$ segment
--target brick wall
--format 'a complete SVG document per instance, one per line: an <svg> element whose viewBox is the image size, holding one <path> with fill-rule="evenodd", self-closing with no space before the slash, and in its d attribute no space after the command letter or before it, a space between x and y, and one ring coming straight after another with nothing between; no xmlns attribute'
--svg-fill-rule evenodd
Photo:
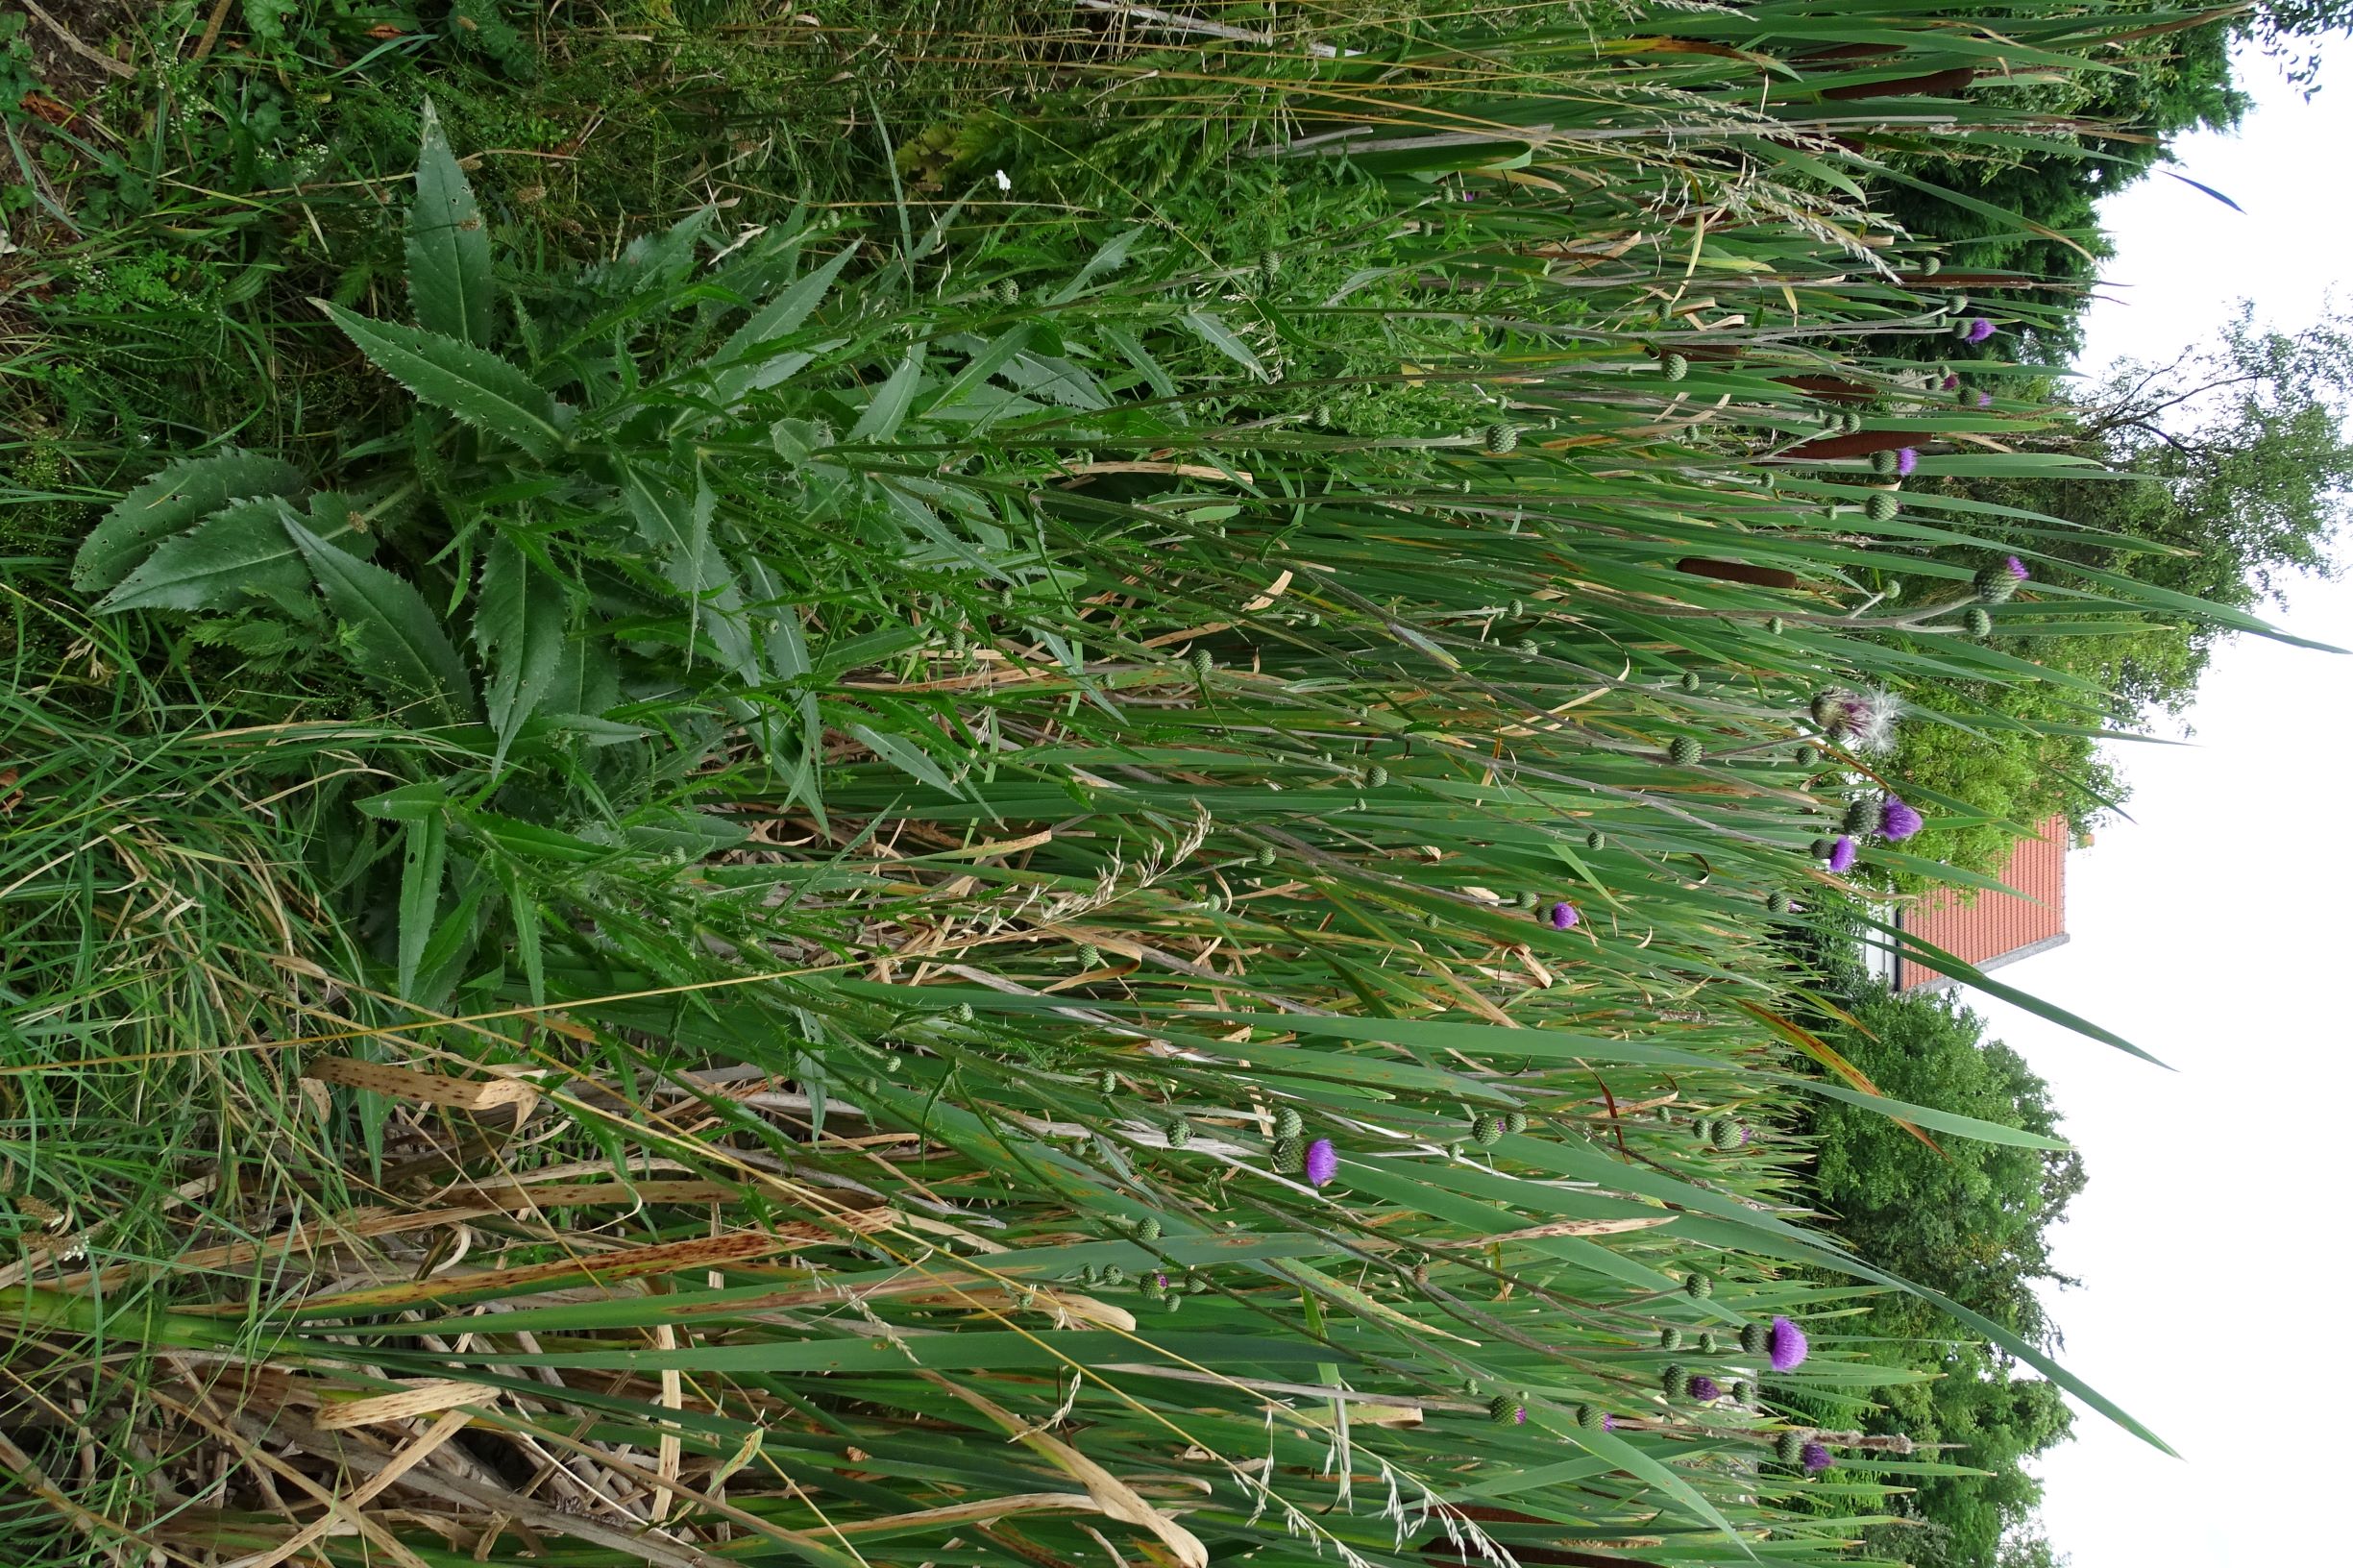
<svg viewBox="0 0 2353 1568"><path fill-rule="evenodd" d="M2066 943L2065 876L2069 831L2065 817L2052 817L2037 826L2040 836L2020 841L1998 875L2022 897L1993 892L1939 892L1902 912L1900 923L1906 932L1983 969ZM1921 965L1899 961L1895 981L1897 990L1929 990L1952 983Z"/></svg>

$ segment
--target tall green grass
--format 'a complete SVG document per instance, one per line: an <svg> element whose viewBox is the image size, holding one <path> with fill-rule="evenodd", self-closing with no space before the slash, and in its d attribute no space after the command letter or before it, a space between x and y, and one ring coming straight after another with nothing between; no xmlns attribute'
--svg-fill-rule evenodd
<svg viewBox="0 0 2353 1568"><path fill-rule="evenodd" d="M1171 101L992 119L1058 215L1000 224L944 195L736 230L702 212L576 273L497 257L474 186L429 114L395 308L321 310L401 413L354 436L182 452L88 530L56 588L21 594L8 742L6 1172L15 1216L0 1459L21 1490L0 1526L20 1561L639 1562L1786 1561L1838 1558L1898 1486L1969 1459L1792 1423L1785 1400L1861 1412L1890 1372L1840 1344L1864 1292L1907 1288L1807 1224L1790 1110L1806 1094L1869 1104L1931 1138L2038 1139L1879 1095L1803 1026L1823 1004L1781 939L1813 909L1871 899L1875 870L1933 870L1886 843L1842 878L1813 849L1901 786L1812 716L1825 689L2055 676L2003 651L2003 634L2121 625L2163 596L2074 567L1990 595L1949 549L2037 566L2066 522L1937 496L1935 476L2047 467L2005 439L2047 415L1998 358L1951 392L1921 352L1979 313L1932 285L1934 248L1874 225L1860 180L1909 129L1998 146L2049 129L1992 103L1828 94L2001 58L2016 74L2080 69L2115 17L2029 4L1990 32L1924 7L1395 15L1357 33L1301 14L1272 43L1098 39L1057 63L1075 100L1123 81ZM1771 1371L1741 1334L1783 1314L1814 1336L1802 1367ZM2133 1426L2035 1344L1954 1307L1955 1319ZM1217 164L1132 179L1139 147ZM1230 188L1230 226L1180 216ZM1907 481L1872 454L1924 451Z"/></svg>

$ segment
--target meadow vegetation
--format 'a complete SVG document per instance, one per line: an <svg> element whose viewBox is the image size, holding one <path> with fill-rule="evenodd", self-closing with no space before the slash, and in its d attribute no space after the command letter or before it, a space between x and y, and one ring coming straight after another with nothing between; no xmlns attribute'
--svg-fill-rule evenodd
<svg viewBox="0 0 2353 1568"><path fill-rule="evenodd" d="M2064 1366L2028 1286L2073 1157L2022 1068L1853 981L1849 933L2129 1051L2136 1047L1898 933L1884 900L1928 885L1992 886L1985 854L2031 819L1920 761L1935 734L2014 755L2105 736L2150 699L2096 656L2165 626L2267 634L2245 573L2170 577L2208 514L2151 497L2082 516L2051 500L2152 449L2097 428L2021 346L2065 332L2070 298L1894 220L1932 158L2022 159L2087 135L2076 86L2214 23L2205 12L2072 4L1167 6L995 0L518 7L246 3L48 12L90 56L17 35L0 311L6 683L0 739L0 1555L16 1563L562 1564L1974 1562L2032 1549L2018 1460L2082 1408L2162 1442ZM1921 1225L1955 1192L2025 1194L2031 1214L1961 1267ZM2290 531L2239 560L2315 565L2333 516L2324 486ZM2041 1424L1973 1416L1993 1389Z"/></svg>

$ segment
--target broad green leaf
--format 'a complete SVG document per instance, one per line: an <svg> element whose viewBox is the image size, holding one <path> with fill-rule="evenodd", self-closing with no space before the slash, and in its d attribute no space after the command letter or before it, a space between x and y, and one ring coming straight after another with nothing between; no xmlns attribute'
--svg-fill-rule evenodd
<svg viewBox="0 0 2353 1568"><path fill-rule="evenodd" d="M425 403L453 413L470 425L505 439L534 457L549 458L567 445L562 424L566 413L549 394L509 362L480 348L438 333L359 316L324 300L312 301L376 365Z"/></svg>
<svg viewBox="0 0 2353 1568"><path fill-rule="evenodd" d="M1228 327L1221 318L1209 311L1189 310L1183 317L1184 324L1203 340L1262 380L1269 379L1263 365L1250 347Z"/></svg>
<svg viewBox="0 0 2353 1568"><path fill-rule="evenodd" d="M439 811L407 821L403 827L403 857L397 928L398 992L404 996L414 996L419 968L433 929L441 891L446 848L446 821Z"/></svg>
<svg viewBox="0 0 2353 1568"><path fill-rule="evenodd" d="M710 377L715 402L729 406L749 391L769 386L792 373L777 356L762 352L798 329L819 305L858 247L853 243L809 273L785 286L734 331L702 366Z"/></svg>
<svg viewBox="0 0 2353 1568"><path fill-rule="evenodd" d="M176 460L140 484L109 510L77 551L71 574L72 586L86 593L113 589L141 562L157 542L186 528L233 501L240 498L292 497L305 486L301 472L277 457L232 448L213 454Z"/></svg>
<svg viewBox="0 0 2353 1568"><path fill-rule="evenodd" d="M919 384L925 348L919 343L910 347L894 372L874 393L870 404L845 439L849 443L886 444L895 435L911 406Z"/></svg>
<svg viewBox="0 0 2353 1568"><path fill-rule="evenodd" d="M273 602L299 618L316 620L317 612L310 573L282 525L297 515L283 499L270 498L233 502L211 515L194 529L167 540L97 604L100 610L166 609L185 611L225 611L257 601Z"/></svg>
<svg viewBox="0 0 2353 1568"><path fill-rule="evenodd" d="M561 585L535 569L509 539L495 540L485 562L473 627L474 640L491 673L486 698L487 718L497 737L491 771L498 772L515 736L552 687L569 631L569 605Z"/></svg>
<svg viewBox="0 0 2353 1568"><path fill-rule="evenodd" d="M476 716L476 695L462 660L416 589L388 571L342 551L288 517L282 524L302 551L333 614L350 631L362 675L402 703L416 703L435 723L464 723Z"/></svg>
<svg viewBox="0 0 2353 1568"><path fill-rule="evenodd" d="M449 148L430 99L424 103L415 198L409 212L405 243L408 288L418 326L428 331L486 349L491 344L495 316L492 261L487 230L471 186Z"/></svg>

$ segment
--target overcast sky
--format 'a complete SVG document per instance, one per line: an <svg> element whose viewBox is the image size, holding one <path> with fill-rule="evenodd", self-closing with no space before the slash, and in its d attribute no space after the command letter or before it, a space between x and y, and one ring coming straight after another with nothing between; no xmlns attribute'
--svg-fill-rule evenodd
<svg viewBox="0 0 2353 1568"><path fill-rule="evenodd" d="M2334 1342L2348 1282L2345 1157L2353 1100L2352 848L2335 821L2352 763L2353 661L2242 636L2223 648L2202 685L2190 747L2129 748L2130 815L2070 859L2069 945L2022 962L2002 978L2120 1032L2179 1070L2167 1073L1986 998L1973 1002L2048 1081L2091 1176L2054 1244L2057 1266L2085 1284L2053 1299L2070 1365L2171 1442L2186 1458L2163 1457L2093 1414L2079 1412L2077 1440L2045 1458L2045 1526L2076 1568L2270 1568L2353 1560L2338 1509L2345 1442ZM2196 136L2179 150L2179 171L2232 197L2243 215L2162 174L2107 202L2101 215L2118 241L2112 302L2093 310L2087 366L2120 356L2160 361L2210 337L2240 297L2255 301L2258 319L2290 331L2317 319L2331 291L2353 301L2344 259L2353 236L2353 48L2336 48L2327 91L2306 106L2260 60L2243 62L2260 106L2235 136ZM2272 619L2299 635L2353 649L2353 582L2299 583Z"/></svg>

